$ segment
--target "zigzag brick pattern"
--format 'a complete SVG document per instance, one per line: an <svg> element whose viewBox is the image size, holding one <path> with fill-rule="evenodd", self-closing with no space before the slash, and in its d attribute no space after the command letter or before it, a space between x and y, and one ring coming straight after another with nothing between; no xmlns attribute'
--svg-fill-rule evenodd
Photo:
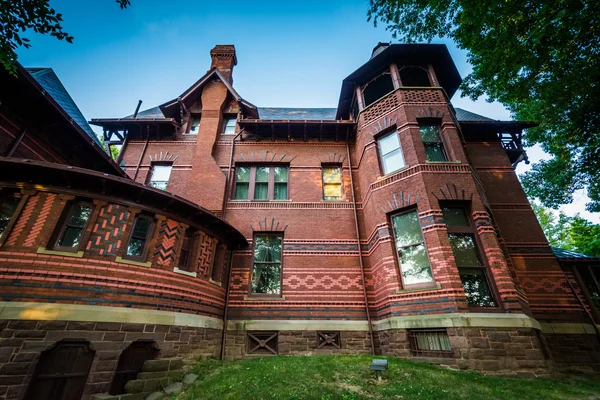
<svg viewBox="0 0 600 400"><path fill-rule="evenodd" d="M159 232L159 238L155 247L154 255L154 259L157 265L166 267L170 267L174 262L181 234L181 228L178 222L168 219L162 222Z"/></svg>
<svg viewBox="0 0 600 400"><path fill-rule="evenodd" d="M115 204L110 204L103 207L99 213L98 218L86 247L91 253L102 255L117 255L117 251L121 248L123 242L129 214L125 207Z"/></svg>
<svg viewBox="0 0 600 400"><path fill-rule="evenodd" d="M42 193L40 198L43 202L40 210L39 211L35 222L28 234L24 242L24 247L33 247L49 216L53 205L57 195L52 193Z"/></svg>
<svg viewBox="0 0 600 400"><path fill-rule="evenodd" d="M198 237L199 248L198 263L197 261L198 269L198 273L203 275L209 272L214 259L216 243L216 239L201 231Z"/></svg>

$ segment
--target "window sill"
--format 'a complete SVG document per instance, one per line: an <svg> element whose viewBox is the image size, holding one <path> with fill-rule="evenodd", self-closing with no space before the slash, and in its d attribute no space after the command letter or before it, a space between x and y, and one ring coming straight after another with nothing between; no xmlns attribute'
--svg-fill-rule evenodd
<svg viewBox="0 0 600 400"><path fill-rule="evenodd" d="M178 267L174 267L173 272L184 275L196 278L197 277L197 273L195 272L191 272L179 269Z"/></svg>
<svg viewBox="0 0 600 400"><path fill-rule="evenodd" d="M426 160L426 163L429 164L459 164L463 163L459 160L447 161L432 161Z"/></svg>
<svg viewBox="0 0 600 400"><path fill-rule="evenodd" d="M73 252L61 251L49 250L43 247L39 247L36 252L38 254L43 254L54 255L65 256L69 257L82 258L84 254L84 252L83 251Z"/></svg>
<svg viewBox="0 0 600 400"><path fill-rule="evenodd" d="M126 264L139 266L148 267L148 268L152 266L152 265L151 261L145 262L140 262L132 260L124 259L122 257L118 256L115 259L116 262Z"/></svg>
<svg viewBox="0 0 600 400"><path fill-rule="evenodd" d="M222 283L217 281L212 280L214 279L209 278L208 282L217 286L222 287Z"/></svg>
<svg viewBox="0 0 600 400"><path fill-rule="evenodd" d="M409 287L405 289L400 289L396 290L396 294L415 292L427 291L432 290L441 289L441 284L439 283L435 283L435 284L425 287L417 287L413 288Z"/></svg>
<svg viewBox="0 0 600 400"><path fill-rule="evenodd" d="M246 295L245 297L244 295L244 301L260 301L262 302L267 301L276 302L281 301L285 301L285 296L278 297L268 296L253 295L251 296Z"/></svg>

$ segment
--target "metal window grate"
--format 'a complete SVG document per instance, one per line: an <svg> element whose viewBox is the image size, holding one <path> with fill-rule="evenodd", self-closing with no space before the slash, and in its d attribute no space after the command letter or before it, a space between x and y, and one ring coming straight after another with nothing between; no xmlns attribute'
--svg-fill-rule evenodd
<svg viewBox="0 0 600 400"><path fill-rule="evenodd" d="M317 331L317 346L319 349L323 348L332 347L337 349L341 349L341 341L340 332L329 332Z"/></svg>
<svg viewBox="0 0 600 400"><path fill-rule="evenodd" d="M431 330L413 330L409 331L409 337L412 354L415 356L426 357L453 357L453 353L448 335L445 329L433 329Z"/></svg>
<svg viewBox="0 0 600 400"><path fill-rule="evenodd" d="M247 332L247 354L253 354L276 355L278 354L278 332Z"/></svg>

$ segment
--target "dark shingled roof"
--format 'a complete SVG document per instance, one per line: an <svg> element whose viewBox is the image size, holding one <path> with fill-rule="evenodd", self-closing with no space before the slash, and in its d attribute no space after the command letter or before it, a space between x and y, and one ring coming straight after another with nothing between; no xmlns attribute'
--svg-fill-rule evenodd
<svg viewBox="0 0 600 400"><path fill-rule="evenodd" d="M57 76L51 68L25 68L31 75L43 88L83 130L96 142L100 144L99 138L97 136L93 131L83 115Z"/></svg>
<svg viewBox="0 0 600 400"><path fill-rule="evenodd" d="M551 247L552 250L555 256L560 259L569 259L597 261L600 260L600 257L595 257L572 251L555 247Z"/></svg>
<svg viewBox="0 0 600 400"><path fill-rule="evenodd" d="M265 107L259 107L258 110L260 119L265 120L334 120L337 108L287 108ZM456 116L459 121L473 121L494 122L495 120L456 107ZM165 118L159 106L138 112L137 118ZM133 118L132 114L124 118Z"/></svg>

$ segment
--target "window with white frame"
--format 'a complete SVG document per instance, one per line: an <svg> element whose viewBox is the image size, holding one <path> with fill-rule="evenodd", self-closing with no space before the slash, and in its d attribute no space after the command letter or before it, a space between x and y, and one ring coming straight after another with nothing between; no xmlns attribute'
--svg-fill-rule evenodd
<svg viewBox="0 0 600 400"><path fill-rule="evenodd" d="M168 184L172 168L172 163L162 163L160 164L153 164L151 169L151 173L149 182L149 186L166 191Z"/></svg>

